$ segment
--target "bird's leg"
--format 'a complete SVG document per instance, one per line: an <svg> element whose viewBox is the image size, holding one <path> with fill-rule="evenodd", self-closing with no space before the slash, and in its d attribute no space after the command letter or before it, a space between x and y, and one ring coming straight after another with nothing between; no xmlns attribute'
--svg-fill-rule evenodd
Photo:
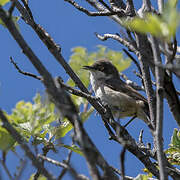
<svg viewBox="0 0 180 180"><path fill-rule="evenodd" d="M123 127L126 128L137 116L136 115L132 117Z"/></svg>

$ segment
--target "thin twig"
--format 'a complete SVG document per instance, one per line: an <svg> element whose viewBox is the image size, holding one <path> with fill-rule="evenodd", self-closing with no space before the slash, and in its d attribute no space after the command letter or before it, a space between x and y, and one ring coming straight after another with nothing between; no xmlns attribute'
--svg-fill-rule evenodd
<svg viewBox="0 0 180 180"><path fill-rule="evenodd" d="M169 60L170 63L172 63L174 59L177 52L177 40L175 36L174 39L173 45L174 43L173 52L171 58ZM180 71L180 66L179 69Z"/></svg>
<svg viewBox="0 0 180 180"><path fill-rule="evenodd" d="M119 175L121 176L122 174L120 170L116 168L115 168L112 166L110 166L111 169ZM133 180L134 178L129 176L125 176L124 179L125 180Z"/></svg>
<svg viewBox="0 0 180 180"><path fill-rule="evenodd" d="M64 0L71 4L77 9L82 12L83 12L89 16L110 16L114 15L118 13L119 13L121 12L109 11L110 10L106 11L108 10L96 12L91 12L79 5L74 1L72 0Z"/></svg>
<svg viewBox="0 0 180 180"><path fill-rule="evenodd" d="M121 168L121 172L122 180L125 180L125 157L126 149L124 146L123 148L120 155L120 160Z"/></svg>
<svg viewBox="0 0 180 180"><path fill-rule="evenodd" d="M13 2L12 2L10 7L8 11L10 16L11 17L15 7L15 3Z"/></svg>
<svg viewBox="0 0 180 180"><path fill-rule="evenodd" d="M13 180L13 178L9 170L4 161L0 159L0 164L1 162L2 166L4 169L7 175L10 180Z"/></svg>
<svg viewBox="0 0 180 180"><path fill-rule="evenodd" d="M127 13L131 16L135 16L136 13L135 12L134 3L133 5L133 0L125 0L127 1L126 5L126 9Z"/></svg>
<svg viewBox="0 0 180 180"><path fill-rule="evenodd" d="M65 161L66 164L69 165L72 154L72 150L69 150L69 152L66 160ZM57 180L61 180L66 173L67 171L68 170L64 168L58 177Z"/></svg>
<svg viewBox="0 0 180 180"><path fill-rule="evenodd" d="M142 141L143 135L144 130L142 129L140 132L139 136L138 140L139 138L139 143L142 144L143 144L143 139Z"/></svg>
<svg viewBox="0 0 180 180"><path fill-rule="evenodd" d="M11 56L10 59L11 62L15 67L18 71L20 73L26 76L29 76L34 78L38 80L41 80L42 82L42 78L41 77L31 73L22 71L18 66L16 62L15 64L15 62Z"/></svg>
<svg viewBox="0 0 180 180"><path fill-rule="evenodd" d="M23 173L23 172L25 169L27 165L27 159L23 160L22 158L21 160L21 164L19 168L18 169L18 173L14 179L14 180L18 180L22 178L21 177Z"/></svg>
<svg viewBox="0 0 180 180"><path fill-rule="evenodd" d="M119 36L120 35L114 34L107 34L101 35L97 33L95 33L96 37L102 41L106 41L108 39L113 39L119 42L128 48L130 51L137 52L137 50L130 41L124 39Z"/></svg>
<svg viewBox="0 0 180 180"><path fill-rule="evenodd" d="M79 179L80 180L81 179L79 175L74 168L70 167L72 166L66 163L59 162L50 158L47 157L40 154L39 153L38 157L45 161L46 161L55 165L63 168L68 170L75 179Z"/></svg>
<svg viewBox="0 0 180 180"><path fill-rule="evenodd" d="M113 9L107 5L104 1L105 0L98 0L105 8L111 12L113 12Z"/></svg>
<svg viewBox="0 0 180 180"><path fill-rule="evenodd" d="M127 50L123 48L123 50L127 55L127 56L131 58L131 59L135 64L137 67L140 74L141 76L142 74L142 72L139 64L136 60Z"/></svg>
<svg viewBox="0 0 180 180"><path fill-rule="evenodd" d="M24 5L24 6L29 14L32 20L34 20L33 14L32 13L30 9L26 0L21 0Z"/></svg>

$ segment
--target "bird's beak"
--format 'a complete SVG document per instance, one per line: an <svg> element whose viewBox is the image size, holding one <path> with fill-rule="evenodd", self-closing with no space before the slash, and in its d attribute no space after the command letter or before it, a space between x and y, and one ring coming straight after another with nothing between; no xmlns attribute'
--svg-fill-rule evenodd
<svg viewBox="0 0 180 180"><path fill-rule="evenodd" d="M82 68L85 70L88 70L91 71L95 69L91 66L83 66Z"/></svg>

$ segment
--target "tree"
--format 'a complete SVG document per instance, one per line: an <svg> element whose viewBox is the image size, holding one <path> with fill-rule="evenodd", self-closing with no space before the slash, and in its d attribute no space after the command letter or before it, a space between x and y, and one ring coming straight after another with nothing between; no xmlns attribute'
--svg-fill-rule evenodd
<svg viewBox="0 0 180 180"><path fill-rule="evenodd" d="M101 0L97 1L87 0L88 4L97 9L97 12L92 12L81 6L76 2L71 0L66 0L67 4L70 3L78 10L90 16L107 16L124 28L124 33L118 34L107 34L101 35L96 32L96 36L103 41L110 39L114 39L125 47L124 51L129 58L124 60L122 53L109 50L101 46L96 53L88 53L85 48L79 47L75 48L68 65L61 53L61 49L43 27L36 22L28 2L23 0L20 2L16 0L10 1L1 1L0 12L1 23L10 33L34 67L38 72L40 76L30 73L24 72L16 63L11 56L11 61L17 70L23 75L32 77L39 80L45 87L48 98L43 101L39 94L36 95L33 103L26 102L22 101L18 102L15 108L11 114L1 110L0 115L2 125L0 130L1 136L1 142L0 147L3 153L3 159L0 161L10 178L13 179L6 165L6 155L9 150L16 152L16 149L19 145L23 150L36 169L36 173L30 179L56 179L45 166L46 161L62 167L62 171L58 178L61 179L68 170L74 179L89 179L85 176L80 174L72 166L70 162L72 152L77 153L84 157L87 164L90 175L93 179L118 179L120 176L123 179L134 179L125 175L125 154L128 150L144 165L147 175L139 175L136 179L153 177L165 180L170 176L174 179L180 179L179 169L172 165L179 165L179 131L175 128L172 138L170 148L164 151L163 140L163 122L165 118L162 112L165 98L175 121L180 125L180 103L178 97L179 93L174 84L174 76L180 78L179 69L179 59L176 35L178 24L179 13L176 9L177 1L173 0L169 0L166 4L162 1L158 1L158 9L154 8L149 0L144 0L140 9L136 12L133 1L127 0L126 3L120 0L111 0L108 2ZM112 117L110 110L105 106L87 90L89 83L87 74L80 70L81 65L91 65L95 59L103 57L111 59L121 71L127 68L130 64L130 59L135 63L139 72L135 74L142 79L142 87L129 80L123 74L122 76L132 87L140 90L144 90L147 96L150 113L151 123L155 130L152 131L153 147L143 145L142 131L140 132L139 143L131 136L130 132ZM109 139L116 142L123 147L120 158L121 166L121 172L108 164L106 159L98 149L86 131L82 123L90 117L94 109L100 114L99 120L101 119L110 137ZM21 15L23 20L37 35L57 61L65 70L71 79L64 83L62 77L53 78L46 67L42 63L38 57L32 50L22 35L18 27L18 17L13 16L14 8L16 8ZM64 147L70 150L68 158L65 162L59 162L49 158L47 153L51 150L55 153L59 146ZM65 136L69 136L68 132L72 130L74 132L71 138L73 143L72 146L61 142L61 138ZM18 179L23 171L25 161L24 159L15 177ZM10 8L7 10L2 6L9 2ZM41 154L33 153L35 148L35 151L42 150ZM61 125L53 124L60 119ZM31 143L33 148L29 148Z"/></svg>

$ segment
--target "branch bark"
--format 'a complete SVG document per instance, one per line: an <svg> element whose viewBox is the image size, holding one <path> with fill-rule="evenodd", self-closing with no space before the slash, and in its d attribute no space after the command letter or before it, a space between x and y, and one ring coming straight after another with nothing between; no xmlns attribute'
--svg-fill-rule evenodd
<svg viewBox="0 0 180 180"><path fill-rule="evenodd" d="M163 128L163 97L164 92L163 88L164 80L164 72L161 68L157 67L155 67L156 83L156 122L156 131L155 136L156 140L157 154L158 163L160 168L160 179L163 180L168 180L168 177L167 172L165 166L165 156L163 150ZM155 37L152 37L152 48L154 57L154 61L157 62L161 63L160 53L158 43Z"/></svg>

